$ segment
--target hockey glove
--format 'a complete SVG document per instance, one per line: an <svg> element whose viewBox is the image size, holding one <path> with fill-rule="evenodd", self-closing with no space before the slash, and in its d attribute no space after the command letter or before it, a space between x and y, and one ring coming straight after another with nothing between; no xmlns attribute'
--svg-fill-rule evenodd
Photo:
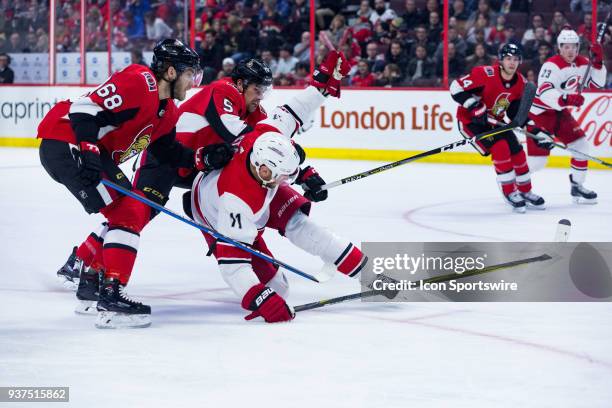
<svg viewBox="0 0 612 408"><path fill-rule="evenodd" d="M487 125L487 111L486 106L484 103L474 100L476 101L466 108L470 111L472 123L479 125Z"/></svg>
<svg viewBox="0 0 612 408"><path fill-rule="evenodd" d="M78 176L83 184L86 186L97 185L100 181L102 177L101 173L103 169L100 157L100 151L97 145L87 142L80 142L80 151L78 165L80 171Z"/></svg>
<svg viewBox="0 0 612 408"><path fill-rule="evenodd" d="M322 190L321 186L325 185L325 182L315 169L310 166L306 166L305 168L301 169L296 180L296 184L300 185L304 190L304 197L311 201L318 202L323 201L328 198L328 194L327 190Z"/></svg>
<svg viewBox="0 0 612 408"><path fill-rule="evenodd" d="M560 97L559 98L559 105L563 107L568 106L572 106L579 107L583 105L585 99L584 98L581 94L568 94Z"/></svg>
<svg viewBox="0 0 612 408"><path fill-rule="evenodd" d="M534 140L537 146L542 149L551 150L555 147L554 140L550 134L536 127L531 133L535 135L536 137Z"/></svg>
<svg viewBox="0 0 612 408"><path fill-rule="evenodd" d="M340 87L342 78L348 74L350 67L343 53L336 51L330 51L323 62L321 64L313 73L313 78L311 85L322 90L324 94L328 94L334 97L340 97Z"/></svg>
<svg viewBox="0 0 612 408"><path fill-rule="evenodd" d="M590 47L590 52L592 56L591 60L593 68L598 70L602 69L603 65L603 50L602 45L596 42Z"/></svg>
<svg viewBox="0 0 612 408"><path fill-rule="evenodd" d="M198 148L195 153L195 168L199 171L209 171L223 168L230 161L233 156L233 150L227 143L220 143Z"/></svg>
<svg viewBox="0 0 612 408"><path fill-rule="evenodd" d="M281 296L276 293L273 289L259 283L248 290L241 302L242 308L253 311L245 317L245 320L250 320L262 316L267 323L283 322L292 320L295 316L293 308L288 305Z"/></svg>
<svg viewBox="0 0 612 408"><path fill-rule="evenodd" d="M306 158L306 154L303 148L298 144L294 142L292 142L292 143L298 154L299 158L299 163L300 165L303 164Z"/></svg>

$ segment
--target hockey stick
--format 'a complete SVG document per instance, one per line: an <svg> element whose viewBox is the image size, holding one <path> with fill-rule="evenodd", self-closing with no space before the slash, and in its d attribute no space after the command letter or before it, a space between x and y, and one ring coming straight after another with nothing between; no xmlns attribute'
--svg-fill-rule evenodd
<svg viewBox="0 0 612 408"><path fill-rule="evenodd" d="M586 84L590 77L590 73L592 69L592 55L590 55L589 61L583 78L578 87L578 93L581 94ZM597 34L596 41L597 43L601 43L603 38L611 16L612 10L611 8L605 20L601 24Z"/></svg>
<svg viewBox="0 0 612 408"><path fill-rule="evenodd" d="M544 254L539 256L494 265L480 269L475 269L469 270L461 274L456 273L448 274L417 281L411 281L406 284L414 287L424 284L445 282L488 273L500 270L536 262L546 261L553 258L548 254ZM383 295L385 291L377 290L371 290L369 291L356 293L339 297L333 298L296 306L294 308L294 312L299 312L314 309L333 304L342 303L347 301L372 297L378 295ZM397 293L392 297L386 296L390 298L396 297Z"/></svg>
<svg viewBox="0 0 612 408"><path fill-rule="evenodd" d="M516 128L524 124L527 118L536 90L535 86L528 82L525 87L517 113L512 121L508 124L476 135L470 139L466 138L416 155L369 170L323 185L320 189L326 190L364 178L411 162L468 144L472 144L472 141L482 140Z"/></svg>
<svg viewBox="0 0 612 408"><path fill-rule="evenodd" d="M545 141L550 143L555 146L581 156L585 159L589 160L607 167L612 167L612 163L607 162L603 160L585 153L561 143L556 142L551 138L550 140L544 137L540 137L525 130L521 128L515 129L522 133L526 136L537 141ZM499 124L501 122L496 122L494 118L489 117L489 121Z"/></svg>
<svg viewBox="0 0 612 408"><path fill-rule="evenodd" d="M217 239L230 244L275 265L282 267L288 270L312 281L320 283L320 281L313 276L289 265L270 256L232 239L218 232L212 228L203 225L180 215L151 200L150 200L107 180L103 179L101 183L123 194L139 201L157 210L165 213L176 219L181 221L209 234Z"/></svg>

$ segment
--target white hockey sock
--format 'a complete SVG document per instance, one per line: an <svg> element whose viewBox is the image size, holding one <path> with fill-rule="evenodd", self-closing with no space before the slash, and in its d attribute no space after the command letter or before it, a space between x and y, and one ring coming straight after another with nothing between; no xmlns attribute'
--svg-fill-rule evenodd
<svg viewBox="0 0 612 408"><path fill-rule="evenodd" d="M539 171L545 167L548 159L548 156L528 156L527 160L530 171L533 172Z"/></svg>
<svg viewBox="0 0 612 408"><path fill-rule="evenodd" d="M340 238L327 229L318 225L310 220L308 216L298 211L289 221L286 227L285 236L295 245L309 253L318 256L322 258L324 262L332 264L337 260L350 243L348 240Z"/></svg>
<svg viewBox="0 0 612 408"><path fill-rule="evenodd" d="M578 154L572 152L571 167L570 173L574 182L578 184L583 184L586 178L587 171L588 165L588 161L582 156ZM573 142L568 144L568 146L574 149L583 153L588 154L589 152L589 145L585 137L583 137Z"/></svg>

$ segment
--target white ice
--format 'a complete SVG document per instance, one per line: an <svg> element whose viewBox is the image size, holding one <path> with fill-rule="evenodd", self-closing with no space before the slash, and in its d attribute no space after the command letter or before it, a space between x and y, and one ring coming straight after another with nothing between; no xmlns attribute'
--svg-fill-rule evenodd
<svg viewBox="0 0 612 408"><path fill-rule="evenodd" d="M610 407L612 403L612 306L608 303L348 303L300 313L292 323L271 325L243 320L245 313L219 275L213 260L205 256L206 249L198 231L162 214L142 234L140 252L129 288L131 295L153 306L153 325L146 330L95 330L92 318L73 314L74 294L58 286L54 273L71 251L102 219L98 216L87 216L64 188L51 180L39 164L37 149L0 149L0 386L70 386L70 406L105 407L414 407ZM586 185L599 193L599 205L578 207L570 202L567 169L547 169L534 176L534 190L547 198L547 210L514 215L502 201L490 167L415 163L331 190L328 201L315 205L311 217L355 241L553 241L557 220L568 217L572 223L571 241L612 241L612 172L590 171ZM289 274L292 290L289 301L293 305L359 291L358 283L340 276L320 285ZM314 272L321 264L274 233L265 234L277 258ZM328 182L374 166L379 163L314 160L314 164ZM167 206L180 212L181 190L176 190Z"/></svg>

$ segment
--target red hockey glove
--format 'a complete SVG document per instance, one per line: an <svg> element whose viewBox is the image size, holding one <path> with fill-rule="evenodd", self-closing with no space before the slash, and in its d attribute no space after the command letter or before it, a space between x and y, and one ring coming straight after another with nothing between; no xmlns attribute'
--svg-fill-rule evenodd
<svg viewBox="0 0 612 408"><path fill-rule="evenodd" d="M598 70L603 68L603 49L602 45L596 42L590 47L590 52L592 56L591 59L593 68Z"/></svg>
<svg viewBox="0 0 612 408"><path fill-rule="evenodd" d="M305 168L301 169L296 180L296 184L300 185L304 190L304 197L311 201L318 202L323 201L328 198L328 190L321 190L321 186L325 185L325 182L315 169L310 166L306 166Z"/></svg>
<svg viewBox="0 0 612 408"><path fill-rule="evenodd" d="M319 67L314 71L311 85L323 90L330 95L334 97L340 97L340 91L341 79L348 74L350 67L345 56L341 52L335 51L330 51Z"/></svg>
<svg viewBox="0 0 612 408"><path fill-rule="evenodd" d="M78 163L78 166L80 170L78 177L85 186L96 185L99 183L102 177L101 173L103 169L100 157L100 151L97 145L87 142L80 142L80 151Z"/></svg>
<svg viewBox="0 0 612 408"><path fill-rule="evenodd" d="M583 96L580 94L566 94L568 95L564 95L559 98L559 105L562 106L573 106L578 107L582 106L585 100Z"/></svg>
<svg viewBox="0 0 612 408"><path fill-rule="evenodd" d="M209 171L223 168L231 159L233 155L233 150L227 143L219 143L202 147L196 150L194 159L195 161L195 168L199 171Z"/></svg>
<svg viewBox="0 0 612 408"><path fill-rule="evenodd" d="M250 320L262 316L267 323L290 321L295 317L295 313L291 307L287 305L283 298L272 289L259 283L248 290L241 302L243 308L253 311L244 320Z"/></svg>

